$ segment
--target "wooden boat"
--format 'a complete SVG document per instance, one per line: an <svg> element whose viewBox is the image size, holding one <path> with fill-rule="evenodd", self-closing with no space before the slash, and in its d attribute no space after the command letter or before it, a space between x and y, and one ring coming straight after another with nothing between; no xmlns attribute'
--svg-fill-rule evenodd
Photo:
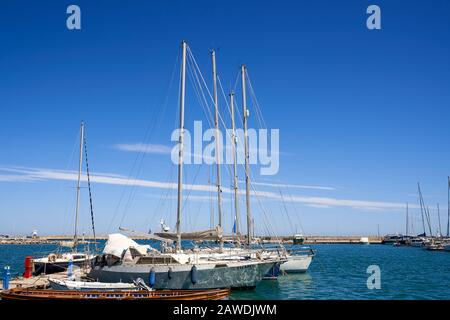
<svg viewBox="0 0 450 320"><path fill-rule="evenodd" d="M0 292L1 300L38 300L43 301L47 300L60 301L100 301L123 300L131 301L162 300L221 300L227 298L230 294L230 289L194 290L163 290L147 291L143 290L139 291L133 290L102 291L98 290L85 291L73 290L53 290L37 289L16 288Z"/></svg>

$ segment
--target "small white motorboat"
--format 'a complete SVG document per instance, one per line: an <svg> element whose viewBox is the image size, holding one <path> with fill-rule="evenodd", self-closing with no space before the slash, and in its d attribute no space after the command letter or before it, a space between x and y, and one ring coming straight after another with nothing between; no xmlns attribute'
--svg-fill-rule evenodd
<svg viewBox="0 0 450 320"><path fill-rule="evenodd" d="M48 280L50 285L52 289L57 290L100 290L104 291L113 290L138 290L139 286L134 283L112 283L94 282L78 281L66 279L64 280L49 278Z"/></svg>

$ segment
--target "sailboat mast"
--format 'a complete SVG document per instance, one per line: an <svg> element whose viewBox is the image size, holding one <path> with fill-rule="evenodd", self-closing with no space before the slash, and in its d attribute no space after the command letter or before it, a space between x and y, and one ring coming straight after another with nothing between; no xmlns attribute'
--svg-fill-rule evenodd
<svg viewBox="0 0 450 320"><path fill-rule="evenodd" d="M448 203L447 207L448 211L447 230L447 237L449 237L450 235L450 176L448 176Z"/></svg>
<svg viewBox="0 0 450 320"><path fill-rule="evenodd" d="M181 222L182 200L182 190L183 168L184 137L184 119L185 97L185 89L186 67L186 49L187 45L184 40L182 43L182 53L180 81L180 125L179 148L178 178L178 184L177 207L177 221L176 225L177 239L176 249L181 251Z"/></svg>
<svg viewBox="0 0 450 320"><path fill-rule="evenodd" d="M250 245L252 240L251 229L251 224L252 218L251 220L250 204L249 167L249 153L247 125L247 116L248 109L247 111L246 94L246 69L245 65L242 65L241 68L242 92L243 117L244 135L245 159L245 171L246 193L246 200L247 222L247 244Z"/></svg>
<svg viewBox="0 0 450 320"><path fill-rule="evenodd" d="M438 218L438 222L439 232L440 236L442 236L441 221L440 216L440 212L439 203L437 203L437 208Z"/></svg>
<svg viewBox="0 0 450 320"><path fill-rule="evenodd" d="M218 107L217 84L217 74L216 65L215 52L216 51L212 50L211 55L212 60L213 84L213 93L215 116L214 121L216 134L215 139L215 143L216 151L215 149L217 168L217 181L218 203L218 225L221 231L222 227L222 208L221 189L221 185L220 162L220 157L221 151L219 148L221 147L219 141L219 116ZM220 240L220 247L223 248L223 238L221 235Z"/></svg>
<svg viewBox="0 0 450 320"><path fill-rule="evenodd" d="M233 154L234 176L234 199L235 215L236 233L239 238L240 232L239 227L239 223L238 200L238 190L237 167L237 160L236 141L237 137L236 136L235 122L234 105L234 94L232 91L230 94L230 104L231 114L232 130Z"/></svg>
<svg viewBox="0 0 450 320"><path fill-rule="evenodd" d="M81 177L83 149L84 129L84 123L82 122L80 126L80 136L79 157L79 166L77 182L77 186L76 207L75 217L74 238L74 248L76 251L77 239L78 223L78 219L80 203L80 183Z"/></svg>
<svg viewBox="0 0 450 320"><path fill-rule="evenodd" d="M409 210L408 205L408 201L406 204L406 235L407 237L409 232L408 227L409 220L408 222L409 215L409 211L408 213Z"/></svg>
<svg viewBox="0 0 450 320"><path fill-rule="evenodd" d="M424 217L424 211L423 213L424 208L422 196L419 182L417 183L418 187L419 199L420 204L421 214L423 229L424 234L426 234L426 231Z"/></svg>

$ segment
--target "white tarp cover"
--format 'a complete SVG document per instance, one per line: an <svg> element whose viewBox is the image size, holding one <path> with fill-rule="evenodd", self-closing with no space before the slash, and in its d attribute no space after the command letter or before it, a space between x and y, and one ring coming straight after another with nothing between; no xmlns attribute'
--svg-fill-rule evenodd
<svg viewBox="0 0 450 320"><path fill-rule="evenodd" d="M150 249L150 245L139 245L138 243L122 234L117 233L108 235L108 239L105 245L103 252L105 254L109 254L121 258L124 251L131 247L137 250L141 255L146 254L148 249Z"/></svg>

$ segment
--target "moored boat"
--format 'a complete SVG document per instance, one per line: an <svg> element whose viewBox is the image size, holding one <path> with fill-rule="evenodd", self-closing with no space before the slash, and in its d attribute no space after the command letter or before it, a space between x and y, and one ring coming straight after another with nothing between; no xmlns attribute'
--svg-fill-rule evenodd
<svg viewBox="0 0 450 320"><path fill-rule="evenodd" d="M77 246L82 243L85 243L84 238L80 241L78 237L78 219L80 208L80 200L81 176L83 157L83 148L84 148L86 160L86 172L90 197L89 198L91 211L92 227L95 243L95 235L94 220L92 208L92 202L89 170L87 163L87 154L86 139L84 133L85 127L84 123L81 123L80 130L79 159L76 199L75 218L74 235L72 240L60 242L60 246L71 248L71 252L61 252L51 253L45 257L32 259L34 275L38 275L42 273L49 274L60 272L67 270L70 264L80 267L89 267L92 261L95 257L94 255L77 251Z"/></svg>
<svg viewBox="0 0 450 320"><path fill-rule="evenodd" d="M91 263L95 257L94 255L85 253L78 253L75 252L71 253L57 253L59 254L51 253L46 257L34 259L32 261L34 270L33 275L46 274L51 274L65 271L68 267L70 262L75 266L77 266L81 268L86 267L90 267Z"/></svg>
<svg viewBox="0 0 450 320"><path fill-rule="evenodd" d="M308 251L304 252L296 251L287 253L287 261L281 264L280 271L286 273L303 273L307 271L310 265L315 254L313 250L307 247Z"/></svg>
<svg viewBox="0 0 450 320"><path fill-rule="evenodd" d="M293 237L293 244L296 245L303 245L304 243L304 236L301 234L295 234Z"/></svg>
<svg viewBox="0 0 450 320"><path fill-rule="evenodd" d="M1 292L0 296L2 300L38 300L67 301L88 300L92 301L131 300L143 301L148 300L217 300L226 299L230 294L230 289L199 290L168 290L150 291L144 290L140 291L132 290L122 290L108 291L90 290L86 291L74 290L54 290L32 289L16 288Z"/></svg>
<svg viewBox="0 0 450 320"><path fill-rule="evenodd" d="M79 281L64 279L65 280L59 279L49 278L48 280L50 287L54 290L85 290L83 291L92 290L100 290L104 291L119 290L137 290L140 288L134 283L121 283L123 282L115 283L89 282L87 281Z"/></svg>

